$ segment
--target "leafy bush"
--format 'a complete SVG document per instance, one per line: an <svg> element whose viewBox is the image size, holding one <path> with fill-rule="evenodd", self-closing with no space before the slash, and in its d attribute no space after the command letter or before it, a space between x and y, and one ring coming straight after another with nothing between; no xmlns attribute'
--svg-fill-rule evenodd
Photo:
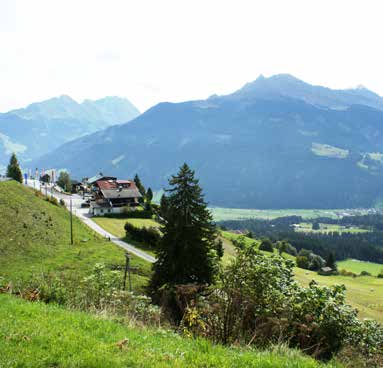
<svg viewBox="0 0 383 368"><path fill-rule="evenodd" d="M259 247L259 250L270 252L273 252L273 246L272 242L268 239L263 239Z"/></svg>
<svg viewBox="0 0 383 368"><path fill-rule="evenodd" d="M136 227L133 225L127 222L124 227L126 232L127 236L129 236L134 240L140 242L142 242L151 247L156 248L161 238L161 236L159 232L156 228L152 227L146 228L147 227L140 228Z"/></svg>
<svg viewBox="0 0 383 368"><path fill-rule="evenodd" d="M381 270L379 274L376 276L379 278L383 278L383 270Z"/></svg>
<svg viewBox="0 0 383 368"><path fill-rule="evenodd" d="M360 276L371 276L371 273L367 272L369 271L364 271L364 270L360 272Z"/></svg>
<svg viewBox="0 0 383 368"><path fill-rule="evenodd" d="M357 317L357 312L345 302L345 286L321 287L313 280L307 288L299 286L293 278L293 262L274 255L266 256L253 247L249 247L238 251L238 257L221 273L219 286L207 292L201 292L194 302L187 302L184 311L183 328L186 328L194 334L208 336L216 341L225 343L242 342L263 347L275 343L285 343L292 347L297 347L317 358L328 359L334 354L346 347L355 346L365 357L383 353L383 331L381 326L376 323L361 322Z"/></svg>

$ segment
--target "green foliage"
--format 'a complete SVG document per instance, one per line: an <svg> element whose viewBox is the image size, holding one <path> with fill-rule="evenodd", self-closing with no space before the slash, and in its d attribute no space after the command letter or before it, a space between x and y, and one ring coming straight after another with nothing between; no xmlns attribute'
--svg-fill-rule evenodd
<svg viewBox="0 0 383 368"><path fill-rule="evenodd" d="M149 210L132 210L129 208L124 207L126 208L123 209L123 213L117 214L105 214L104 217L113 218L123 218L130 219L128 218L147 219L151 219L153 216L153 212Z"/></svg>
<svg viewBox="0 0 383 368"><path fill-rule="evenodd" d="M330 252L326 260L326 267L330 267L333 271L337 271L337 267L334 253L332 252Z"/></svg>
<svg viewBox="0 0 383 368"><path fill-rule="evenodd" d="M57 183L57 185L67 192L70 192L71 190L71 180L68 172L65 171L61 171L58 178Z"/></svg>
<svg viewBox="0 0 383 368"><path fill-rule="evenodd" d="M371 274L367 271L363 270L362 272L361 270L360 276L371 276Z"/></svg>
<svg viewBox="0 0 383 368"><path fill-rule="evenodd" d="M312 230L320 230L320 224L317 222L313 222L312 225Z"/></svg>
<svg viewBox="0 0 383 368"><path fill-rule="evenodd" d="M194 172L184 163L177 175L168 180L171 187L168 191L169 195L167 199L168 207L164 217L165 224L162 229L163 236L157 251L158 259L154 266L154 272L151 282L151 289L154 293L165 284L169 285L193 283L212 283L217 269L219 258L217 251L218 246L216 228L212 221L212 217L203 198L202 191L197 180L194 176Z"/></svg>
<svg viewBox="0 0 383 368"><path fill-rule="evenodd" d="M149 187L146 193L146 199L148 203L152 203L151 202L153 198L153 193L151 188Z"/></svg>
<svg viewBox="0 0 383 368"><path fill-rule="evenodd" d="M309 269L310 265L309 257L305 256L298 255L296 258L296 266L303 269Z"/></svg>
<svg viewBox="0 0 383 368"><path fill-rule="evenodd" d="M259 247L259 250L270 252L273 252L273 245L270 239L263 239Z"/></svg>
<svg viewBox="0 0 383 368"><path fill-rule="evenodd" d="M293 278L293 262L274 255L269 256L259 252L253 247L248 247L243 250L238 250L238 257L222 272L219 287L205 294L209 297L200 297L195 304L197 309L185 312L199 315L203 328L198 327L198 323L193 323L193 332L197 334L202 333L218 341L226 343L240 341L259 346L265 346L281 340L293 347L297 347L318 358L327 359L342 349L349 346L362 347L362 352L366 357L373 354L381 354L383 347L383 331L381 326L374 324L368 327L357 318L357 311L345 302L345 287L337 285L329 287L323 287L312 281L307 288L299 286Z"/></svg>
<svg viewBox="0 0 383 368"><path fill-rule="evenodd" d="M140 228L136 227L127 221L124 227L126 234L128 238L130 237L134 240L138 242L143 243L148 246L153 248L157 248L159 243L161 239L161 236L157 228L151 227L148 228L144 227Z"/></svg>
<svg viewBox="0 0 383 368"><path fill-rule="evenodd" d="M143 198L145 198L146 194L146 192L145 188L140 179L137 173L134 178L134 181L139 191ZM141 200L142 202L142 199Z"/></svg>
<svg viewBox="0 0 383 368"><path fill-rule="evenodd" d="M11 178L21 183L23 182L23 176L15 153L13 153L10 159L9 166L8 164L6 175Z"/></svg>

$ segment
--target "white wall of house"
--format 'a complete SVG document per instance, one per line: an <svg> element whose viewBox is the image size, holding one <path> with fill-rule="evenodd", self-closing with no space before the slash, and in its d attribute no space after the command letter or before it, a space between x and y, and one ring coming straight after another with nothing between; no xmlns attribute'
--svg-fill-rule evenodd
<svg viewBox="0 0 383 368"><path fill-rule="evenodd" d="M91 206L88 212L94 216L103 216L107 214L118 214L123 212L123 207L115 207L109 208L111 207L106 208L100 207L93 207Z"/></svg>

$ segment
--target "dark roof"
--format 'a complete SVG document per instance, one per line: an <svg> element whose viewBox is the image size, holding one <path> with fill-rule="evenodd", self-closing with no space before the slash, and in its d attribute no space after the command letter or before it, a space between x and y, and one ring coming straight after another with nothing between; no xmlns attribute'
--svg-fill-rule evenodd
<svg viewBox="0 0 383 368"><path fill-rule="evenodd" d="M88 184L93 184L97 182L97 181L104 180L116 180L116 177L114 177L106 176L101 173L98 174L92 177L87 180Z"/></svg>

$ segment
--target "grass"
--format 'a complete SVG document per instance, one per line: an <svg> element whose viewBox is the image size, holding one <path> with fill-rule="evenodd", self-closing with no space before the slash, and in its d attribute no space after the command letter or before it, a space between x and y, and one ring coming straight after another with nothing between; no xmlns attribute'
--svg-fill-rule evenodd
<svg viewBox="0 0 383 368"><path fill-rule="evenodd" d="M383 264L375 263L371 262L349 259L347 260L338 262L338 270L345 269L346 271L350 271L354 273L359 274L363 271L368 271L371 275L376 276L380 273L382 272L383 274Z"/></svg>
<svg viewBox="0 0 383 368"><path fill-rule="evenodd" d="M255 219L274 219L279 217L294 216L292 215L300 216L305 219L323 217L328 217L338 219L346 215L357 214L364 214L368 212L365 210L355 210L333 209L261 209L240 209L234 208L212 207L210 209L216 222L228 220Z"/></svg>
<svg viewBox="0 0 383 368"><path fill-rule="evenodd" d="M361 318L372 318L383 323L383 280L376 277L368 276L357 277L355 278L347 276L321 276L314 272L295 267L294 270L296 280L303 285L307 286L311 280L315 280L320 284L330 286L336 284L343 284L347 287L346 297L349 304L358 309ZM229 248L231 247L234 252L233 256L224 256L224 262L228 262L235 257L234 246L229 243L241 235L231 233L223 230L222 235L228 242L225 247ZM353 261L338 262L338 269L345 268L343 264L348 264ZM255 240L245 237L246 244L251 244ZM283 257L294 260L293 256L283 253ZM367 262L360 262L363 264L377 265L379 264L371 264ZM372 271L372 267L369 269L364 269L369 272ZM379 265L380 269L383 268L383 265ZM271 254L267 252L262 252L265 254ZM259 245L259 240L255 242Z"/></svg>
<svg viewBox="0 0 383 368"><path fill-rule="evenodd" d="M96 263L104 263L109 266L123 266L125 261L124 250L99 236L74 216L73 222L74 244L70 246L70 232L69 214L66 209L54 205L35 195L34 190L21 185L15 182L2 182L0 186L0 237L0 276L7 281L14 281L27 278L32 274L51 273L75 273L80 276L85 275L91 270ZM146 284L151 265L132 255L132 266L138 267L138 272L132 276L133 287L140 290Z"/></svg>
<svg viewBox="0 0 383 368"><path fill-rule="evenodd" d="M157 227L161 226L155 221L151 219L124 219L118 218L98 217L94 217L92 220L107 231L119 238L124 238L126 234L124 228L125 224L128 222L135 226L139 228L146 227Z"/></svg>
<svg viewBox="0 0 383 368"><path fill-rule="evenodd" d="M326 224L320 223L320 229L318 230L314 230L312 229L312 225L311 223L301 222L296 228L295 226L295 231L300 232L326 233L332 232L347 233L353 233L368 232L369 230L364 229L357 227L348 227L340 225L334 224Z"/></svg>
<svg viewBox="0 0 383 368"><path fill-rule="evenodd" d="M127 327L119 323L94 316L85 313L68 311L56 306L39 303L31 303L6 295L0 295L0 367L103 367L216 367L299 368L334 367L336 364L322 364L293 350L283 349L279 351L263 352L219 346L202 339L183 338L175 333L159 329L143 329L136 327ZM120 347L117 343L125 341Z"/></svg>

